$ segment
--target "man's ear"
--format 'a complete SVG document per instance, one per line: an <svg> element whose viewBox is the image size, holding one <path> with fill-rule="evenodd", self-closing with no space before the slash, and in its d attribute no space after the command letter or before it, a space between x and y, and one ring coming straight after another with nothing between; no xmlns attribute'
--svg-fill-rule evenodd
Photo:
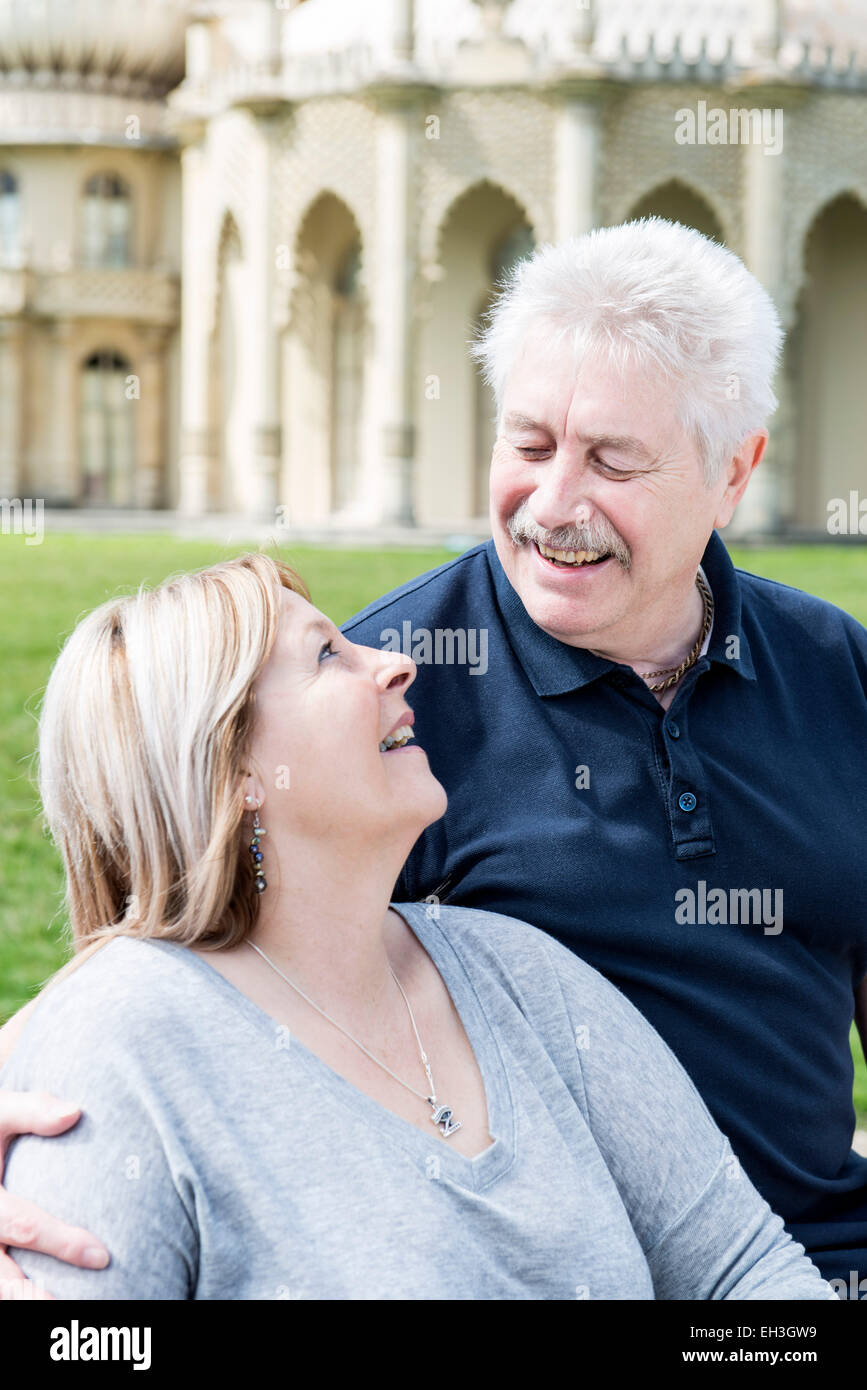
<svg viewBox="0 0 867 1390"><path fill-rule="evenodd" d="M727 484L719 503L714 523L714 528L723 528L730 521L751 477L752 473L763 457L769 436L767 429L762 429L746 437L730 461L726 472Z"/></svg>

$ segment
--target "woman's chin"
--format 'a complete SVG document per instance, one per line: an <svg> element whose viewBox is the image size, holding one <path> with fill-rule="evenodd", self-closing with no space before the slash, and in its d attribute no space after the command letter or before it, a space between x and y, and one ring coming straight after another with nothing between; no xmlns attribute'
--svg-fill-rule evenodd
<svg viewBox="0 0 867 1390"><path fill-rule="evenodd" d="M418 788L418 794L408 798L406 805L407 811L411 813L413 821L417 825L419 834L430 825L442 818L446 811L448 803L447 795L442 785L430 772L424 780L424 785Z"/></svg>

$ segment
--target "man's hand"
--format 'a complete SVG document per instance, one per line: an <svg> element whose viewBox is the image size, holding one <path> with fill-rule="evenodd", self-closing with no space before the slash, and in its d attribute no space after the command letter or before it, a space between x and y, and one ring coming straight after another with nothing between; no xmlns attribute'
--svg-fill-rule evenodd
<svg viewBox="0 0 867 1390"><path fill-rule="evenodd" d="M82 1228L67 1225L44 1212L31 1201L10 1196L0 1186L0 1301L25 1298L51 1299L52 1295L28 1282L23 1273L6 1252L6 1246L36 1250L68 1263L91 1269L105 1267L109 1262L109 1253L98 1239ZM62 1102L43 1092L17 1092L0 1090L0 1180L2 1176L8 1146L15 1136L28 1133L54 1137L70 1128L80 1118L80 1109Z"/></svg>

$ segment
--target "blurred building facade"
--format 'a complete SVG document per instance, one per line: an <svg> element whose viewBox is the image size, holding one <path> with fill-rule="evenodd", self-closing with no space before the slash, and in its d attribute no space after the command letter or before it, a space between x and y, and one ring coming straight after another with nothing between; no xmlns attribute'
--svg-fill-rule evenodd
<svg viewBox="0 0 867 1390"><path fill-rule="evenodd" d="M726 242L774 296L788 334L769 449L729 532L824 532L829 499L867 490L863 443L867 432L867 24L863 0L698 0L690 5L639 0L244 0L136 0L7 0L0 12L0 496L38 496L61 505L176 509L189 517L216 511L334 530L393 523L485 531L493 404L466 350L500 274L536 245L651 212L676 219ZM733 110L759 112L751 138L718 137ZM678 114L688 110L699 122L695 143L678 143Z"/></svg>

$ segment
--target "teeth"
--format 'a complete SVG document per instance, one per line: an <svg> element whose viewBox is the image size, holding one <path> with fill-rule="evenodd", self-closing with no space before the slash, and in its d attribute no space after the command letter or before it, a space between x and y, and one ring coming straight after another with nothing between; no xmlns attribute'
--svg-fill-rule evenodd
<svg viewBox="0 0 867 1390"><path fill-rule="evenodd" d="M599 552L591 550L563 550L551 548L538 543L538 549L545 558L556 560L562 563L579 565L597 560L603 557L608 552Z"/></svg>
<svg viewBox="0 0 867 1390"><path fill-rule="evenodd" d="M400 727L382 741L379 746L379 751L384 752L394 747L403 747L409 740L414 738L411 726L405 725Z"/></svg>

